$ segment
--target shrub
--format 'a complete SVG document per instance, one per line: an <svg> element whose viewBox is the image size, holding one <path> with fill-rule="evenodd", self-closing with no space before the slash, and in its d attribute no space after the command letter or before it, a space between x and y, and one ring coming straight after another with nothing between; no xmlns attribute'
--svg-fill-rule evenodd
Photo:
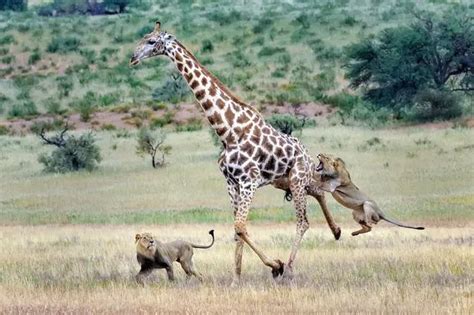
<svg viewBox="0 0 474 315"><path fill-rule="evenodd" d="M10 119L15 118L27 118L25 119L31 118L38 115L38 113L36 105L31 101L27 101L22 104L14 104L10 109L8 113L8 116Z"/></svg>
<svg viewBox="0 0 474 315"><path fill-rule="evenodd" d="M203 126L201 120L197 119L193 119L187 123L178 125L176 127L176 131L179 132L189 132L201 130Z"/></svg>
<svg viewBox="0 0 474 315"><path fill-rule="evenodd" d="M170 102L174 104L178 103L184 100L190 93L189 87L180 74L173 75L163 83L161 87L156 88L152 93L152 96L154 100L162 102Z"/></svg>
<svg viewBox="0 0 474 315"><path fill-rule="evenodd" d="M6 10L19 11L23 11L27 10L27 0L4 0L0 1L0 10Z"/></svg>
<svg viewBox="0 0 474 315"><path fill-rule="evenodd" d="M0 45L6 45L15 43L15 39L14 39L13 35L7 34L9 35L5 35L1 37L0 38Z"/></svg>
<svg viewBox="0 0 474 315"><path fill-rule="evenodd" d="M139 131L137 135L137 154L142 156L146 154L150 155L152 159L152 164L153 168L161 167L165 165L165 156L170 154L172 147L164 144L166 138L166 134L162 130L158 129L153 131L146 127L142 127ZM157 154L161 155L157 159Z"/></svg>
<svg viewBox="0 0 474 315"><path fill-rule="evenodd" d="M304 125L304 120L300 119L293 115L287 114L275 114L266 120L266 121L275 128L285 134L291 135L293 131L300 130L302 129Z"/></svg>
<svg viewBox="0 0 474 315"><path fill-rule="evenodd" d="M91 134L87 133L79 136L69 136L61 142L61 145L55 145L58 147L49 155L43 154L39 156L38 161L44 165L44 171L54 173L63 173L82 170L93 171L101 161L100 148L95 144L95 140ZM59 135L55 137L59 139Z"/></svg>
<svg viewBox="0 0 474 315"><path fill-rule="evenodd" d="M61 115L65 113L66 111L65 109L61 108L61 104L53 99L51 99L51 98L47 100L45 105L47 113L54 115Z"/></svg>
<svg viewBox="0 0 474 315"><path fill-rule="evenodd" d="M450 119L458 117L462 115L462 108L460 104L460 100L458 96L452 93L442 90L426 89L417 93L414 99L415 103L413 107L405 111L406 119L424 122L425 121L431 121L437 119Z"/></svg>
<svg viewBox="0 0 474 315"><path fill-rule="evenodd" d="M97 99L96 101L96 96L93 92L89 91L88 91L82 100L81 100L74 104L73 108L74 107L79 111L81 120L85 122L89 121L92 115L95 111L97 106L96 105Z"/></svg>
<svg viewBox="0 0 474 315"><path fill-rule="evenodd" d="M202 42L201 52L204 53L210 52L209 53L213 52L214 48L213 43L208 39L207 39Z"/></svg>
<svg viewBox="0 0 474 315"><path fill-rule="evenodd" d="M40 59L41 61L41 53L37 50L36 50L29 56L28 63L29 64L31 65L36 64Z"/></svg>
<svg viewBox="0 0 474 315"><path fill-rule="evenodd" d="M66 36L62 37L57 37L53 38L51 42L49 43L47 47L47 51L51 53L58 53L65 54L71 52L78 51L81 44L81 42L78 38L70 36Z"/></svg>
<svg viewBox="0 0 474 315"><path fill-rule="evenodd" d="M71 76L65 75L66 76L61 76L56 78L56 81L58 85L59 95L61 97L68 97L70 92L73 88L74 87L74 83Z"/></svg>
<svg viewBox="0 0 474 315"><path fill-rule="evenodd" d="M275 47L264 46L258 53L258 57L272 56L272 55L280 53L286 52L286 50L285 48Z"/></svg>

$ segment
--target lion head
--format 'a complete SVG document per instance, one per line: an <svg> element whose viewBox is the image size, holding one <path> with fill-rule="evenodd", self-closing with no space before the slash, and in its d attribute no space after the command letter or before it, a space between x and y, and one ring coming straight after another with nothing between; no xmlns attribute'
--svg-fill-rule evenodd
<svg viewBox="0 0 474 315"><path fill-rule="evenodd" d="M320 162L316 168L316 172L321 175L322 179L337 179L340 184L345 184L351 182L350 175L346 168L345 162L342 159L328 154L320 153L317 157Z"/></svg>
<svg viewBox="0 0 474 315"><path fill-rule="evenodd" d="M137 253L142 255L148 258L153 259L156 251L157 242L155 240L153 235L149 233L143 233L141 234L136 234L135 238L136 246Z"/></svg>

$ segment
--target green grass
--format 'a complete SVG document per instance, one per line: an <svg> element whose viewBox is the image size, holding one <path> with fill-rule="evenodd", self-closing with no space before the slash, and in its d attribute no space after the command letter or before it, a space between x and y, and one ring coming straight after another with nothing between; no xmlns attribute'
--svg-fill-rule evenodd
<svg viewBox="0 0 474 315"><path fill-rule="evenodd" d="M174 146L164 168L152 169L148 158L141 158L135 154L135 133L128 137L117 137L118 131L101 131L96 134L97 142L101 149L103 160L96 172L83 172L60 175L43 173L36 156L43 152L49 152L51 148L40 144L39 139L31 135L20 137L0 136L0 223L5 224L43 224L50 223L69 224L128 224L151 223L155 224L212 222L227 223L232 222L232 213L224 179L217 167L218 148L214 147L207 129L197 132L169 134L166 143ZM404 221L437 225L451 225L462 224L474 219L474 191L472 183L474 178L472 156L474 132L470 129L453 129L435 130L410 128L373 131L359 128L322 126L303 130L301 138L313 156L320 152L336 154L345 160L354 182L381 206L388 216ZM257 191L250 216L252 222L295 222L293 205L283 200L283 192L268 186ZM328 202L338 222L353 222L350 211L337 204L328 196ZM324 219L315 200L309 200L309 216L312 222L322 223Z"/></svg>

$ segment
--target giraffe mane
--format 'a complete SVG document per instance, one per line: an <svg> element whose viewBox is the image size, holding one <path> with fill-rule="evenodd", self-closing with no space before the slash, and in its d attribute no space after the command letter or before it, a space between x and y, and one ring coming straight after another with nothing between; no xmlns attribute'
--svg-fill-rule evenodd
<svg viewBox="0 0 474 315"><path fill-rule="evenodd" d="M236 103L251 110L257 115L261 118L261 114L252 106L246 103L239 98L229 90L227 86L226 86L214 75L206 68L202 66L195 56L180 42L176 39L175 40L175 41L180 48L183 49L194 62L201 67L202 72L213 80L218 87L224 92Z"/></svg>

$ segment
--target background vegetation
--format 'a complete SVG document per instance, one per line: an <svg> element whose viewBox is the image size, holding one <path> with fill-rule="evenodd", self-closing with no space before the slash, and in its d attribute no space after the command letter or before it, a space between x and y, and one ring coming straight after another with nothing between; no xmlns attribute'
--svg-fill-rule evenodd
<svg viewBox="0 0 474 315"><path fill-rule="evenodd" d="M205 65L244 99L259 106L263 104L299 104L305 102L319 102L339 108L345 124L350 121L432 120L453 118L463 114L472 115L472 95L459 91L451 93L452 89L472 89L473 57L472 18L473 4L453 1L360 1L344 0L279 2L275 1L256 2L236 1L160 1L154 2L113 0L101 2L109 14L99 10L93 17L90 6L98 2L81 0L55 0L54 2L30 1L27 12L4 11L0 15L0 113L4 118L33 117L42 113L80 112L85 121L97 110L105 111L125 106L154 108L193 101L189 91L168 60L161 58L150 60L138 67L128 67L128 60L136 42L151 29L156 19L160 19L164 27L192 50ZM430 66L436 67L432 47L449 67L449 72L458 71L456 75L445 76L440 84L430 73ZM54 8L56 16L43 15L45 8ZM369 76L361 66L361 61L373 70ZM372 72L381 64L385 67L378 73ZM351 90L363 86L371 87L366 89Z"/></svg>

